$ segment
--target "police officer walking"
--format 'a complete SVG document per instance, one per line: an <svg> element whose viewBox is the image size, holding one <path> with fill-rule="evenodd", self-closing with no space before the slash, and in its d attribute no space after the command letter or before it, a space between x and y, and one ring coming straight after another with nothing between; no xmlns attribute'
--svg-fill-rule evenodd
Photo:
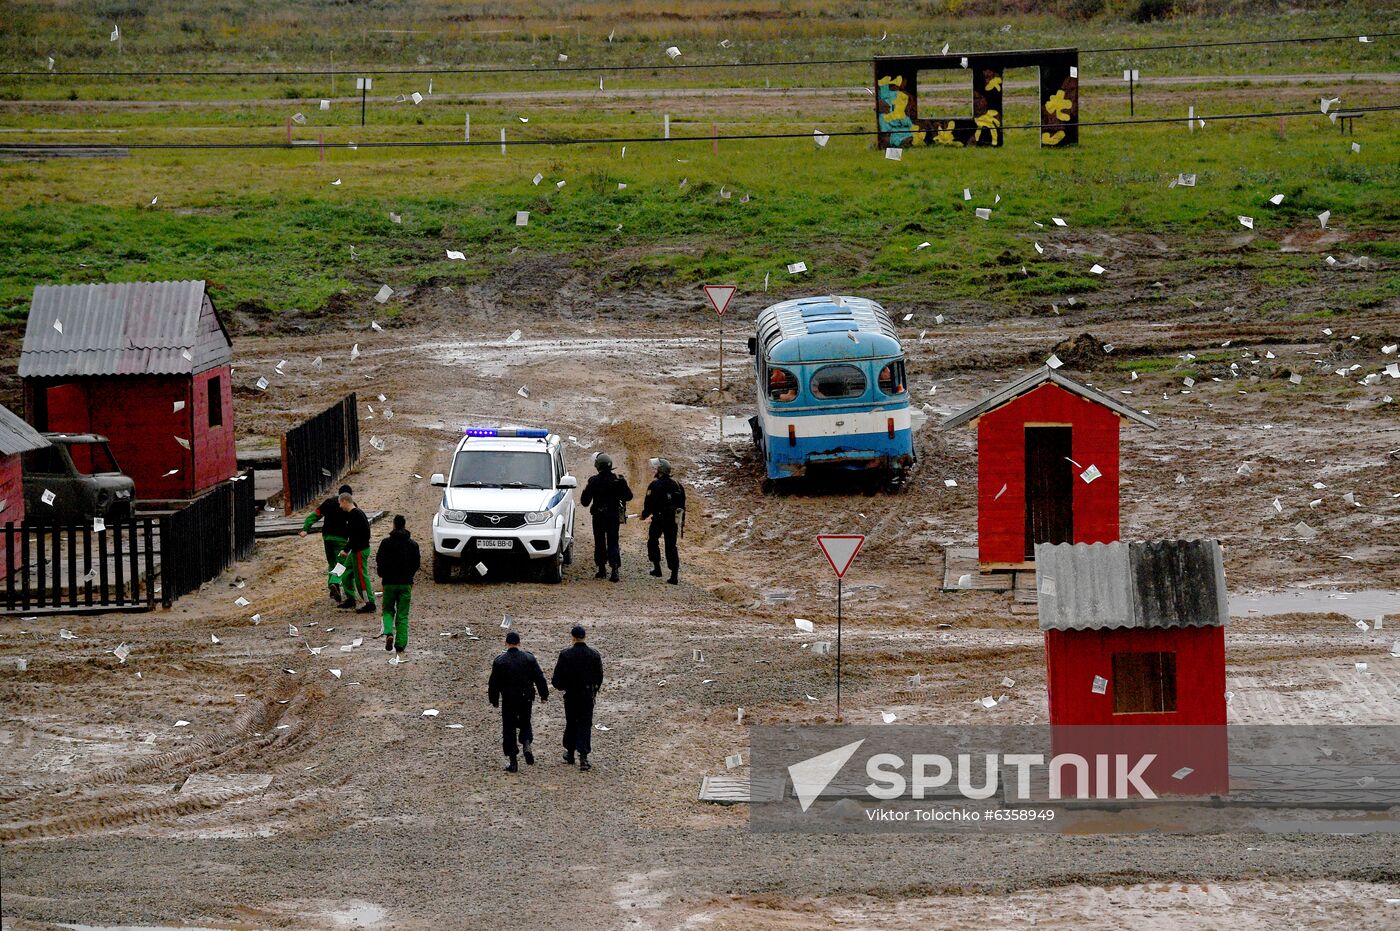
<svg viewBox="0 0 1400 931"><path fill-rule="evenodd" d="M611 565L611 581L619 583L620 555L619 526L625 515L625 504L633 499L633 494L625 478L615 473L612 459L607 453L600 453L593 459L597 473L589 479L581 495L580 504L590 508L594 541L594 560L597 567L595 578L602 579L607 575L606 566Z"/></svg>
<svg viewBox="0 0 1400 931"><path fill-rule="evenodd" d="M671 477L671 464L663 458L651 460L656 470L656 479L648 486L640 519L651 518L648 536L648 558L653 564L649 574L655 577L661 577L661 551L659 542L664 536L666 564L670 570L669 584L678 584L679 557L677 543L678 532L683 525L686 502L684 488Z"/></svg>
<svg viewBox="0 0 1400 931"><path fill-rule="evenodd" d="M575 625L571 630L573 645L560 652L550 681L555 690L564 692L564 703L566 724L563 736L564 755L563 762L572 765L578 752L580 771L587 771L591 769L588 757L591 751L591 735L595 699L603 680L603 668L600 654L585 643L586 631L582 625Z"/></svg>
<svg viewBox="0 0 1400 931"><path fill-rule="evenodd" d="M517 752L522 751L527 765L535 764L532 751L533 733L531 719L534 696L537 690L542 701L548 701L548 687L540 667L534 655L519 648L520 635L512 629L506 636L507 649L494 660L488 684L488 697L492 706L500 708L502 716L502 749L507 761L505 771L514 773L518 771Z"/></svg>

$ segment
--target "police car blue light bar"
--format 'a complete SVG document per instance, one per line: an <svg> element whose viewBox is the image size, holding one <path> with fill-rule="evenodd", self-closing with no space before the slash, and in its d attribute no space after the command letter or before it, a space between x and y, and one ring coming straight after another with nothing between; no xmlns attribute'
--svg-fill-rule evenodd
<svg viewBox="0 0 1400 931"><path fill-rule="evenodd" d="M548 430L542 429L512 428L466 428L465 433L468 437L485 438L548 438Z"/></svg>

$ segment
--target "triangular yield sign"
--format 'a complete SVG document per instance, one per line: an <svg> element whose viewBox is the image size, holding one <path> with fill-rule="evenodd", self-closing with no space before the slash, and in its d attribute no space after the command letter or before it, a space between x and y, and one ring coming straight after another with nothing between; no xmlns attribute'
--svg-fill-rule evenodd
<svg viewBox="0 0 1400 931"><path fill-rule="evenodd" d="M865 540L865 535L818 535L817 540L838 578L842 578Z"/></svg>
<svg viewBox="0 0 1400 931"><path fill-rule="evenodd" d="M735 286L706 285L703 289L708 300L719 315L723 315L737 290Z"/></svg>

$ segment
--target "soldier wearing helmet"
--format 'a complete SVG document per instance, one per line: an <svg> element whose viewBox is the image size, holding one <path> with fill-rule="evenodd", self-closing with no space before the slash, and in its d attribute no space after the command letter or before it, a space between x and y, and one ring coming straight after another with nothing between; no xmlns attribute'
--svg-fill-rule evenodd
<svg viewBox="0 0 1400 931"><path fill-rule="evenodd" d="M619 583L620 555L619 526L625 515L625 504L633 498L633 494L624 477L615 473L612 459L607 453L600 453L594 457L596 474L588 479L579 502L590 509L594 541L595 578L602 579L607 576L606 567L611 566L611 580Z"/></svg>
<svg viewBox="0 0 1400 931"><path fill-rule="evenodd" d="M666 562L670 571L669 584L678 584L679 557L677 543L678 534L683 527L686 502L684 488L671 477L671 464L664 457L651 460L657 478L649 484L640 519L651 519L648 535L648 557L652 564L651 576L662 577L660 562L662 557L660 542L664 536Z"/></svg>

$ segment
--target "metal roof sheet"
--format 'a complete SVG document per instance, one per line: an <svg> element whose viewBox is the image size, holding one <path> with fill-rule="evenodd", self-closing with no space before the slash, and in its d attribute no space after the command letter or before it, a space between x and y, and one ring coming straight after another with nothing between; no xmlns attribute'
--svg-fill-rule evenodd
<svg viewBox="0 0 1400 931"><path fill-rule="evenodd" d="M31 450L51 446L50 441L5 406L0 405L0 455L9 456L18 454Z"/></svg>
<svg viewBox="0 0 1400 931"><path fill-rule="evenodd" d="M159 374L192 374L231 360L230 342L206 293L205 281L171 281L35 287L17 374L21 377Z"/></svg>
<svg viewBox="0 0 1400 931"><path fill-rule="evenodd" d="M1159 425L1144 414L1095 389L1079 383L1047 366L1042 366L974 404L951 416L940 425L942 430L953 429L1002 406L1044 384L1054 384L1086 399L1107 407L1124 417L1156 429Z"/></svg>
<svg viewBox="0 0 1400 931"><path fill-rule="evenodd" d="M1087 630L1126 628L1159 629L1227 625L1228 613L1222 550L1217 540L1177 540L1102 544L1036 544L1035 553L1040 629Z"/></svg>

